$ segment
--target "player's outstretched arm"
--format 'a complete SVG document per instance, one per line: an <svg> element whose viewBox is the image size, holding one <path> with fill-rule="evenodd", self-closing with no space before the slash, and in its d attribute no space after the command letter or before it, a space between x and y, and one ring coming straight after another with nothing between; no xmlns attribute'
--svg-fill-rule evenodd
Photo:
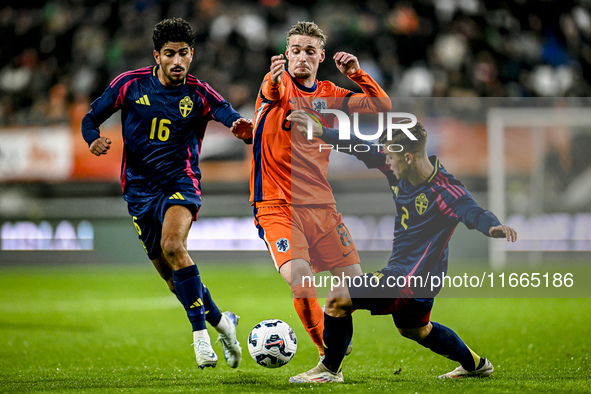
<svg viewBox="0 0 591 394"><path fill-rule="evenodd" d="M317 137L327 144L332 146L332 149L344 148L341 151L354 156L365 164L369 169L377 168L384 172L385 156L380 150L377 144L372 144L369 151L362 150L358 152L354 149L349 148L355 145L366 143L353 134L349 136L349 141L341 141L339 138L339 131L331 128L325 129L317 122L311 118L309 114L302 110L295 110L287 118L299 131L307 137L308 135L308 121L311 120L310 124L312 131L312 136Z"/></svg>
<svg viewBox="0 0 591 394"><path fill-rule="evenodd" d="M244 140L252 138L253 136L254 125L252 119L240 118L234 121L230 130L237 138Z"/></svg>
<svg viewBox="0 0 591 394"><path fill-rule="evenodd" d="M316 121L312 120L306 112L302 110L294 110L286 119L289 121L297 124L298 131L302 132L305 135L307 135L308 127L308 123L310 119L311 123L312 132L312 136L317 137L321 137L323 134L323 129Z"/></svg>
<svg viewBox="0 0 591 394"><path fill-rule="evenodd" d="M107 155L109 148L110 150L111 141L109 138L105 137L99 137L92 142L89 149L91 153L97 156L103 155Z"/></svg>
<svg viewBox="0 0 591 394"><path fill-rule="evenodd" d="M485 210L478 205L464 185L459 180L454 177L449 177L446 183L449 187L443 187L440 194L444 204L438 205L440 209L446 215L450 214L449 209L469 229L476 229L484 235L494 238L505 238L510 242L514 242L517 238L517 234L515 230L507 226L501 224L500 220L491 211Z"/></svg>
<svg viewBox="0 0 591 394"><path fill-rule="evenodd" d="M517 239L517 233L513 228L503 225L499 225L497 226L491 227L489 231L490 236L494 238L506 238L508 242L515 242Z"/></svg>

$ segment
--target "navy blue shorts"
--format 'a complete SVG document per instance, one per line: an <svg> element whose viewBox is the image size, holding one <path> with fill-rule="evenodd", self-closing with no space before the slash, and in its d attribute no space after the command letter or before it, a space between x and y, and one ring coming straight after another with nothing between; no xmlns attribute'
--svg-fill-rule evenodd
<svg viewBox="0 0 591 394"><path fill-rule="evenodd" d="M428 324L430 320L430 315L434 300L433 298L410 298L402 296L400 290L386 285L389 269L387 268L374 273L368 273L358 277L351 279L348 288L354 309L369 310L372 315L383 315L392 314L396 327L401 329L422 327Z"/></svg>
<svg viewBox="0 0 591 394"><path fill-rule="evenodd" d="M158 191L153 196L145 197L151 193L147 193L144 189L140 194L135 194L131 192L126 192L125 198L128 204L128 212L132 217L135 228L149 258L153 260L159 257L162 252L161 246L162 228L165 213L168 208L173 205L182 205L187 207L191 212L193 216L193 220L196 220L198 212L201 206L201 200L200 191L190 182L181 180L178 182L167 186L166 191Z"/></svg>

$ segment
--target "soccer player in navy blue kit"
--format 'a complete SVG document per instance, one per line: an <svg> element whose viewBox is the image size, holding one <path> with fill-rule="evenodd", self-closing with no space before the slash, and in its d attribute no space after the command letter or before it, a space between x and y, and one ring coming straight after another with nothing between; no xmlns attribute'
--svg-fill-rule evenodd
<svg viewBox="0 0 591 394"><path fill-rule="evenodd" d="M356 309L365 309L376 315L391 314L400 334L435 352L461 364L457 369L438 377L443 378L460 378L470 376L490 376L494 369L490 361L472 351L450 328L429 320L434 298L441 288L420 288L419 282L401 281L403 288L391 285L401 276L407 278L412 276L426 278L447 273L448 242L458 223L463 222L469 229L476 229L487 236L515 241L517 236L515 230L501 224L494 214L479 207L463 184L445 169L436 156L428 156L426 150L427 134L422 124L418 121L415 126L406 129L417 139L412 141L401 129L394 130L390 140L385 131L380 139L383 153L377 143L367 152L350 152L371 168L378 168L387 177L396 206L395 230L392 253L387 266L380 271L363 275L331 290L327 296L325 308L325 328L323 334L325 357L315 368L291 378L291 383L343 382L342 362L353 331L351 312ZM335 146L344 142L353 146L366 143L353 135L349 141L338 141L338 131L332 129L324 130L314 124L314 135ZM293 112L290 119L300 124L299 130L304 132L307 119L305 113Z"/></svg>
<svg viewBox="0 0 591 394"><path fill-rule="evenodd" d="M238 367L241 359L241 347L236 338L237 316L231 312L221 313L213 301L210 292L202 283L197 267L186 250L186 243L191 224L196 218L201 205L199 155L207 123L214 119L231 129L235 136L245 140L252 137L253 121L244 119L212 87L187 73L193 57L194 34L189 24L180 18L171 18L158 23L153 33L154 55L157 65L126 72L115 78L100 97L93 102L82 123L82 134L92 153L99 156L107 153L111 143L108 138L100 136L99 126L118 110L122 111L122 130L124 145L121 176L122 192L140 239L148 256L161 276L185 308L193 329L193 344L199 368L216 367L217 357L211 345L206 326L206 320L217 330L226 360L232 368Z"/></svg>

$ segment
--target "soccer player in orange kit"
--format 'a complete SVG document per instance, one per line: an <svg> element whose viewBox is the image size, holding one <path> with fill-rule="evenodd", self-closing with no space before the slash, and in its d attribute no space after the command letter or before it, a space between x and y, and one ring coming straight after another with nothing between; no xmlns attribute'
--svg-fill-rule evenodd
<svg viewBox="0 0 591 394"><path fill-rule="evenodd" d="M331 188L326 178L330 149L320 149L321 140L317 138L309 140L300 132L291 133L290 114L297 102L309 102L314 109L333 108L351 112L374 113L390 111L391 103L385 91L366 73L362 70L356 57L346 52L337 52L333 58L338 69L361 88L364 93L356 93L337 86L329 81L316 81L318 66L325 60L326 36L314 22L298 22L287 34L287 48L285 54L272 57L270 71L264 78L257 98L255 114L255 133L253 143L253 162L250 184L250 197L254 207L255 222L260 236L265 242L276 268L290 287L294 298L294 305L300 319L318 349L320 356L324 355L323 341L324 315L316 297L316 290L311 282L312 272L330 271L332 275L353 277L362 274L358 253L337 209Z"/></svg>

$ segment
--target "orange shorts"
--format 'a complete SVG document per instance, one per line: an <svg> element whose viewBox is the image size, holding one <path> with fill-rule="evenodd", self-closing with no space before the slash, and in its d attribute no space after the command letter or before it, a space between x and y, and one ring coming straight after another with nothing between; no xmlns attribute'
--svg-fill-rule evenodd
<svg viewBox="0 0 591 394"><path fill-rule="evenodd" d="M358 252L346 226L343 224L341 215L336 210L336 205L308 206L293 206L285 204L272 206L256 206L255 211L255 224L259 230L259 235L265 242L277 270L286 262L295 259L302 259L308 262L315 273L360 263Z"/></svg>

